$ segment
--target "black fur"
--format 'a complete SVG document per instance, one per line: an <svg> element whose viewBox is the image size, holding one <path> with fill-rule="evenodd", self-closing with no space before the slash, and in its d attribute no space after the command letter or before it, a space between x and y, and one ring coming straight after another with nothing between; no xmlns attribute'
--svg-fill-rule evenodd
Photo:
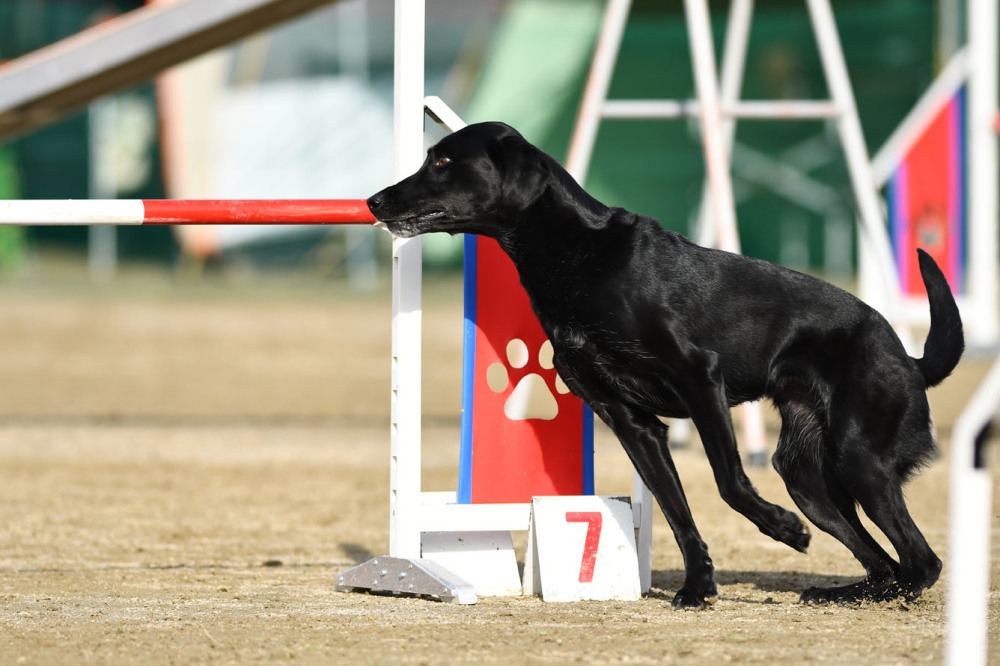
<svg viewBox="0 0 1000 666"><path fill-rule="evenodd" d="M772 399L783 420L773 463L799 508L812 522L844 543L867 570L866 579L845 587L806 589L801 600L816 603L914 598L937 580L942 565L908 515L901 485L935 450L925 389L947 377L963 353L962 326L949 287L931 257L921 252L920 265L931 300L932 325L922 360L910 359L886 319L852 295L821 280L759 260L699 247L644 216L604 205L587 194L559 164L503 123L482 123L454 133L429 150L426 162L415 174L369 198L369 207L394 235L407 236L436 231L475 233L495 238L512 259L543 328L553 345L555 366L565 383L610 426L660 505L683 553L687 579L673 600L674 607L701 608L717 596L712 561L694 523L666 443L666 428L656 416L691 417L699 431L722 498L769 536L805 552L810 534L796 515L761 499L742 470L728 407L763 397ZM899 561L893 559L863 528L855 508L858 504L891 541Z"/></svg>

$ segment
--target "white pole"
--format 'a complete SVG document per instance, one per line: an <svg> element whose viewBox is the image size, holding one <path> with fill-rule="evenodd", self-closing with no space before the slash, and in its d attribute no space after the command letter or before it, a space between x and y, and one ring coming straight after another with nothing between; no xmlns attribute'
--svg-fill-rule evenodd
<svg viewBox="0 0 1000 666"><path fill-rule="evenodd" d="M567 171L583 186L590 163L597 132L611 79L632 0L608 0L605 10L601 29L584 92L574 132L572 137L566 162Z"/></svg>
<svg viewBox="0 0 1000 666"><path fill-rule="evenodd" d="M730 119L723 120L722 104L735 103L739 97L753 7L752 0L736 0L732 6L724 53L722 91L717 78L709 12L705 0L686 0L686 13L699 106L707 185L703 197L703 215L715 223L700 226L714 229L714 246L729 252L740 253L740 248L732 190L729 160L735 129L735 121ZM742 405L740 409L744 443L755 462L763 455L766 446L761 404L755 402Z"/></svg>
<svg viewBox="0 0 1000 666"><path fill-rule="evenodd" d="M998 106L997 72L998 62L997 29L998 12L996 0L967 3L968 25L968 47L971 70L967 103L968 197L968 292L973 311L982 314L967 322L967 337L971 343L986 345L994 344L998 336L997 318L998 194L998 160L997 139L993 128Z"/></svg>
<svg viewBox="0 0 1000 666"><path fill-rule="evenodd" d="M420 558L419 516L421 481L421 268L422 246L419 238L393 240L392 268L393 272L391 453L390 504L390 556L409 559ZM423 138L424 40L424 0L395 0L394 100L394 179L398 181L416 170L422 162Z"/></svg>
<svg viewBox="0 0 1000 666"><path fill-rule="evenodd" d="M729 7L729 18L726 28L726 40L722 50L721 78L719 82L719 107L734 106L739 102L740 90L743 86L743 74L746 64L747 44L750 37L750 24L753 18L753 0L734 0ZM743 445L756 465L764 455L767 444L764 435L764 416L760 402L751 402L740 406L743 428ZM717 242L722 249L739 252L739 235L735 232L736 214L733 210L733 237L736 243L735 249L724 247L726 230L712 223L711 210L711 190L707 182L702 189L700 216L698 227L698 242L703 245L714 246ZM719 138L727 159L733 153L733 140L736 135L736 119L732 116L723 115L719 124Z"/></svg>
<svg viewBox="0 0 1000 666"><path fill-rule="evenodd" d="M718 247L723 250L736 253L740 252L735 216L728 156L723 143L722 118L715 62L715 58L707 0L685 0L685 9L699 108L699 113L706 171L712 203L712 213L718 235Z"/></svg>
<svg viewBox="0 0 1000 666"><path fill-rule="evenodd" d="M739 100L742 83L753 9L753 0L733 0L730 9L721 65L720 102L724 107L735 105ZM696 230L696 242L703 246L715 247L716 233L710 214L711 210L710 191L706 180L703 189ZM723 118L721 125L723 147L727 154L731 156L736 126L736 118L730 115Z"/></svg>
<svg viewBox="0 0 1000 666"><path fill-rule="evenodd" d="M980 429L995 415L1000 404L1000 360L998 358L956 421L951 440L949 530L945 662L951 666L978 666L986 663L988 638L987 633L987 619L990 582L990 541L992 510L992 481L988 468L975 466L975 441Z"/></svg>
<svg viewBox="0 0 1000 666"><path fill-rule="evenodd" d="M887 319L892 322L906 342L907 331L901 320L900 289L886 227L874 183L871 166L843 53L833 14L828 0L807 0L809 10L825 75L833 101L839 107L840 115L838 122L849 173L861 220L861 234L874 252L883 292L879 305Z"/></svg>

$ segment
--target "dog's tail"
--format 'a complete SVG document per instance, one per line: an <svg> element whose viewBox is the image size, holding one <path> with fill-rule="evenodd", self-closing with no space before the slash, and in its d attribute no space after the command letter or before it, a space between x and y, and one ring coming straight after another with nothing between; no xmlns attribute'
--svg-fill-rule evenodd
<svg viewBox="0 0 1000 666"><path fill-rule="evenodd" d="M945 277L933 259L924 251L918 248L919 266L928 295L931 321L929 333L924 345L924 356L914 360L924 377L927 387L935 386L944 380L957 365L964 351L964 337L962 323L957 305Z"/></svg>

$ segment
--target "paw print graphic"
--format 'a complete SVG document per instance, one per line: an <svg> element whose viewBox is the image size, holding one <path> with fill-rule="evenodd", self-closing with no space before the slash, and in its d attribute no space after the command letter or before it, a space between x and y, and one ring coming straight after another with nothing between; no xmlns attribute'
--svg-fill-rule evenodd
<svg viewBox="0 0 1000 666"><path fill-rule="evenodd" d="M525 420L530 419L553 420L558 414L559 408L553 390L560 394L568 393L569 389L554 370L552 345L548 340L544 341L537 351L537 364L542 373L548 376L549 381L538 372L531 371L528 364L532 359L530 350L525 342L517 337L509 341L506 347L506 363L496 362L488 366L486 374L487 386L495 393L505 393L513 384L513 388L504 405L504 413L509 420Z"/></svg>

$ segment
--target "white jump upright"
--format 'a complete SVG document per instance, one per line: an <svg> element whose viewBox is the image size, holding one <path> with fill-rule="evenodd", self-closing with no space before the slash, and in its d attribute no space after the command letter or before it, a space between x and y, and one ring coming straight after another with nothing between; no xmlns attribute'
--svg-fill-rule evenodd
<svg viewBox="0 0 1000 666"><path fill-rule="evenodd" d="M362 589L427 595L462 604L474 604L478 599L474 587L441 566L421 557L421 468L421 430L422 240L417 237L409 239L394 238L392 252L392 319L390 449L390 537L389 556L374 558L339 575L335 587L339 590ZM422 163L424 108L423 102L424 67L425 4L423 0L396 0L394 19L394 135L393 178L397 181L415 171Z"/></svg>
<svg viewBox="0 0 1000 666"><path fill-rule="evenodd" d="M416 237L409 239L394 239L392 254L392 327L390 503L390 556L407 559L420 557L420 533L414 529L419 520L421 481L421 344L422 322L421 296L422 278L422 240ZM393 171L394 181L400 180L420 167L423 151L423 121L425 6L423 0L396 0L394 24L394 142Z"/></svg>
<svg viewBox="0 0 1000 666"><path fill-rule="evenodd" d="M972 342L995 344L998 338L997 304L998 296L997 274L998 250L998 213L998 150L995 123L998 105L998 9L996 0L987 0L980 2L968 2L966 7L968 44L972 69L969 79L967 125L969 226L970 230L968 288L970 303L969 311L982 313L973 320L969 331Z"/></svg>

